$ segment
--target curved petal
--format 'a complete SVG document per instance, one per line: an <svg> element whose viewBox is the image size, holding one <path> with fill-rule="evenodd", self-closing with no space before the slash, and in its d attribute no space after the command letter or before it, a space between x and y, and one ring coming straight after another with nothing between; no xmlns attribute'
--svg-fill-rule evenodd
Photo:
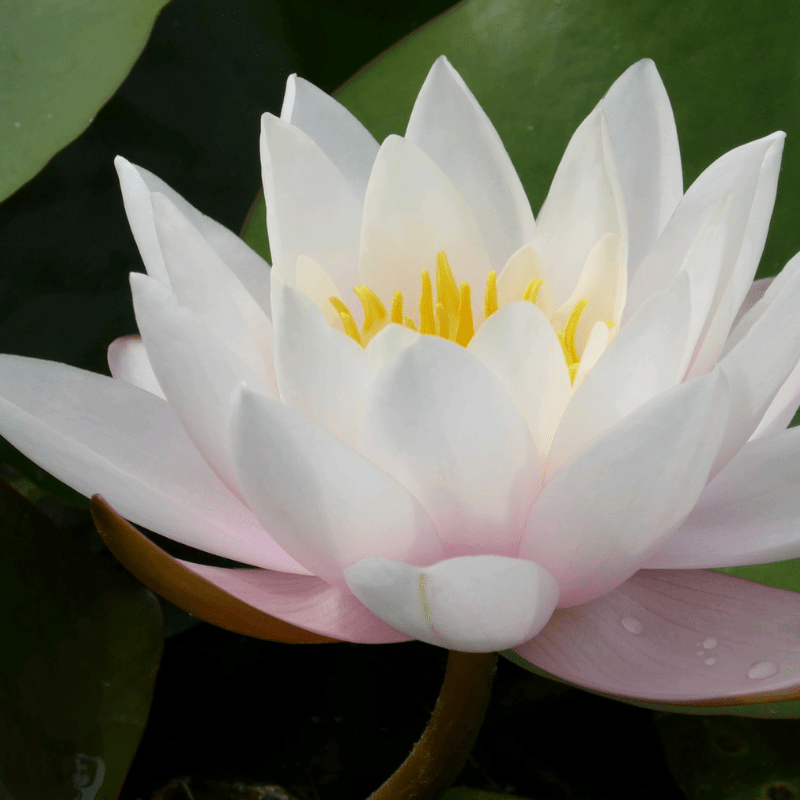
<svg viewBox="0 0 800 800"><path fill-rule="evenodd" d="M586 606L557 611L539 636L515 650L522 658L560 678L590 689L631 698L674 703L706 702L712 705L733 705L800 698L800 651L797 647L797 630L800 625L800 594L765 586L720 573L697 571L641 571L617 589Z"/></svg>
<svg viewBox="0 0 800 800"><path fill-rule="evenodd" d="M328 273L318 264L306 256L301 256L297 259L295 280L297 289L307 296L322 312L330 326L344 332L344 327L341 318L336 309L330 301L331 297L343 297L344 293L335 283ZM364 318L357 316L358 307L351 307L354 316L360 324ZM279 278L280 274L276 269L275 276ZM286 285L282 279L279 283Z"/></svg>
<svg viewBox="0 0 800 800"><path fill-rule="evenodd" d="M771 402L754 432L750 437L751 441L758 438L770 436L783 432L792 421L800 406L800 362L798 362Z"/></svg>
<svg viewBox="0 0 800 800"><path fill-rule="evenodd" d="M203 238L167 197L155 192L151 197L156 229L172 287L179 301L199 316L211 332L254 372L263 384L275 394L276 388L273 359L273 333L270 319L253 299L241 283Z"/></svg>
<svg viewBox="0 0 800 800"><path fill-rule="evenodd" d="M682 168L676 126L668 96L654 63L649 59L642 59L630 67L614 83L600 104L607 120L610 140L615 153L619 179L626 205L629 236L629 269L633 272L663 230L683 195Z"/></svg>
<svg viewBox="0 0 800 800"><path fill-rule="evenodd" d="M800 472L800 428L794 428L777 435L748 442L707 487L682 526L646 564L647 568L660 569L725 567L767 563L800 557L800 494L797 489Z"/></svg>
<svg viewBox="0 0 800 800"><path fill-rule="evenodd" d="M374 370L370 360L362 347L347 335L332 328L314 303L299 291L283 285L273 296L275 329L275 358L277 377L281 400L321 426L345 443L354 447L360 417Z"/></svg>
<svg viewBox="0 0 800 800"><path fill-rule="evenodd" d="M549 192L538 216L536 232L532 244L543 261L556 307L560 307L571 294L590 251L605 233L614 233L627 246L627 226L623 194L619 181L607 125L602 109L598 107L586 118L573 135L558 168Z"/></svg>
<svg viewBox="0 0 800 800"><path fill-rule="evenodd" d="M99 492L126 518L170 538L225 557L270 569L307 574L306 570L277 546L252 515L219 481L192 444L170 406L158 397L121 381L52 362L2 354L0 358L0 433L22 452L60 480L87 497Z"/></svg>
<svg viewBox="0 0 800 800"><path fill-rule="evenodd" d="M243 387L233 402L231 422L231 444L243 490L253 511L281 543L315 574L334 585L344 588L343 568L367 555L394 558L423 566L442 557L441 545L429 517L417 501L390 476L293 409Z"/></svg>
<svg viewBox="0 0 800 800"><path fill-rule="evenodd" d="M559 582L561 607L589 602L616 587L630 576L685 519L701 493L725 430L727 385L719 370L706 376L678 386L653 399L580 451L547 482L530 514L519 554L545 567Z"/></svg>
<svg viewBox="0 0 800 800"><path fill-rule="evenodd" d="M422 334L403 325L390 323L370 340L365 349L366 354L371 360L376 371L380 370L384 366L403 350L418 341Z"/></svg>
<svg viewBox="0 0 800 800"><path fill-rule="evenodd" d="M512 302L521 300L526 288L532 280L541 278L542 282L537 293L536 304L550 319L556 311L544 266L532 245L525 245L513 253L497 277L497 287L498 303L500 307Z"/></svg>
<svg viewBox="0 0 800 800"><path fill-rule="evenodd" d="M270 314L269 265L233 232L196 209L156 175L117 156L114 163L118 173L126 211L132 231L149 274L169 286L170 284L158 243L150 198L150 193L159 192L166 196L191 223L232 271L267 316Z"/></svg>
<svg viewBox="0 0 800 800"><path fill-rule="evenodd" d="M477 357L501 382L529 427L537 450L544 459L550 449L559 421L572 395L571 383L562 348L547 317L533 303L518 301L502 307L486 320L468 345L467 351Z"/></svg>
<svg viewBox="0 0 800 800"><path fill-rule="evenodd" d="M107 360L112 377L143 389L165 400L163 392L154 373L140 335L129 335L116 338L109 346L107 352Z"/></svg>
<svg viewBox="0 0 800 800"><path fill-rule="evenodd" d="M739 323L758 302L763 298L765 293L774 280L774 276L757 280L752 283L739 309L731 327L731 333L726 341L726 349Z"/></svg>
<svg viewBox="0 0 800 800"><path fill-rule="evenodd" d="M291 287L295 285L295 269L299 255L306 255L322 266L339 286L353 286L357 283L358 250L361 232L362 202L342 173L315 141L300 129L268 114L262 116L261 151L262 175L267 208L267 225L273 261Z"/></svg>
<svg viewBox="0 0 800 800"><path fill-rule="evenodd" d="M359 265L360 280L386 302L390 302L395 291L402 291L405 309L418 309L421 293L420 270L425 269L434 274L437 256L440 251L446 252L457 283L469 282L475 292L481 291L491 267L485 243L473 213L460 193L443 171L415 143L392 134L383 142L375 162L365 198ZM478 318L482 311L476 308Z"/></svg>
<svg viewBox="0 0 800 800"><path fill-rule="evenodd" d="M280 118L307 134L329 158L350 184L357 197L363 199L373 164L379 148L378 143L362 124L339 102L309 82L292 74L287 81Z"/></svg>
<svg viewBox="0 0 800 800"><path fill-rule="evenodd" d="M549 620L558 600L558 584L548 572L533 562L494 555L456 557L422 568L383 558L364 558L344 570L347 583L358 598L379 617L392 626L420 640L452 650L464 652L491 652L512 647L535 636Z"/></svg>
<svg viewBox="0 0 800 800"><path fill-rule="evenodd" d="M433 65L415 101L406 132L406 138L416 144L431 157L457 187L472 210L479 225L488 250L491 268L499 270L512 253L531 240L535 229L533 214L518 176L495 128L461 77L443 55Z"/></svg>
<svg viewBox="0 0 800 800"><path fill-rule="evenodd" d="M526 423L499 381L474 357L457 344L431 336L421 336L414 344L406 348L378 374L363 414L357 449L405 486L429 513L449 556L488 553L514 556L526 515L540 487L540 461Z"/></svg>

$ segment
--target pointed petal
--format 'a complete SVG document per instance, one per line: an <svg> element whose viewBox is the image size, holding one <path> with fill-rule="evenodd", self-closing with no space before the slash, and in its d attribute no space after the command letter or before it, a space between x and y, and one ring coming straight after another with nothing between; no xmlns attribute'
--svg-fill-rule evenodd
<svg viewBox="0 0 800 800"><path fill-rule="evenodd" d="M418 95L407 127L406 138L416 144L431 157L457 187L472 210L486 242L492 268L499 270L510 255L532 239L535 227L532 211L518 176L496 130L461 77L445 57L441 55L433 65Z"/></svg>
<svg viewBox="0 0 800 800"><path fill-rule="evenodd" d="M497 284L498 302L501 307L507 304L521 299L525 290L531 281L535 279L542 279L537 296L536 304L545 314L549 319L556 312L546 272L541 260L532 245L525 245L510 257L497 278Z"/></svg>
<svg viewBox="0 0 800 800"><path fill-rule="evenodd" d="M349 587L370 610L393 627L425 642L461 652L490 652L512 647L535 636L549 620L558 600L558 586L550 574L533 562L494 555L455 557L422 569L384 558L365 558L346 568L345 575Z"/></svg>
<svg viewBox="0 0 800 800"><path fill-rule="evenodd" d="M771 436L782 433L790 424L800 406L800 363L799 361L776 394L754 432L750 437L750 441L758 438Z"/></svg>
<svg viewBox="0 0 800 800"><path fill-rule="evenodd" d="M649 59L643 59L630 67L612 86L600 104L607 120L610 140L615 154L619 178L626 206L630 241L629 267L632 273L663 230L683 195L682 169L675 121L666 91L653 61Z"/></svg>
<svg viewBox="0 0 800 800"><path fill-rule="evenodd" d="M357 119L336 100L309 82L292 74L288 79L280 118L306 133L320 148L347 180L358 197L363 199L373 164L379 148L377 141Z"/></svg>
<svg viewBox="0 0 800 800"><path fill-rule="evenodd" d="M724 567L767 563L800 557L800 493L796 490L800 471L800 428L794 428L774 436L748 442L712 482L706 487L697 504L682 526L647 563L647 568L659 569Z"/></svg>
<svg viewBox="0 0 800 800"><path fill-rule="evenodd" d="M338 286L353 286L358 282L357 270L362 211L362 202L344 176L318 144L300 129L268 114L262 115L261 151L262 174L267 207L267 224L273 260L290 286L295 286L295 269L299 255L305 255L317 262L330 274Z"/></svg>
<svg viewBox="0 0 800 800"><path fill-rule="evenodd" d="M231 442L243 490L250 506L279 542L314 573L334 585L344 588L343 568L367 555L394 558L423 566L441 558L441 546L430 519L417 501L390 476L291 408L242 388L233 405L231 423Z"/></svg>
<svg viewBox="0 0 800 800"><path fill-rule="evenodd" d="M2 354L0 358L0 433L28 457L85 497L100 492L126 518L170 538L221 556L268 568L303 574L307 572L273 542L249 511L223 486L193 446L168 403L155 396L121 381L52 362Z"/></svg>
<svg viewBox="0 0 800 800"><path fill-rule="evenodd" d="M737 313L731 328L731 334L726 342L726 347L738 325L742 319L758 301L762 299L766 291L775 279L772 276L754 281L751 285L745 298Z"/></svg>
<svg viewBox="0 0 800 800"><path fill-rule="evenodd" d="M800 625L800 595L717 573L695 570L691 571L642 571L611 593L586 606L557 611L539 636L515 650L522 658L560 678L589 689L632 698L675 703L707 702L711 705L733 705L800 698L800 651L797 647L797 630Z"/></svg>
<svg viewBox="0 0 800 800"><path fill-rule="evenodd" d="M429 512L449 556L492 552L505 555L514 553L526 515L540 485L539 459L526 423L500 383L480 361L455 343L430 336L421 336L416 343L406 348L378 374L362 418L358 450L404 485Z"/></svg>
<svg viewBox="0 0 800 800"><path fill-rule="evenodd" d="M406 309L417 309L421 295L420 270L435 271L437 252L446 252L457 282L467 281L473 288L482 287L491 268L486 246L473 213L458 190L440 168L415 143L393 135L385 139L376 159L365 199L359 266L360 281L386 301L390 301L395 291L402 291Z"/></svg>
<svg viewBox="0 0 800 800"><path fill-rule="evenodd" d="M117 338L108 346L107 357L110 372L115 379L123 381L165 399L163 391L158 383L141 339L140 335L130 335Z"/></svg>
<svg viewBox="0 0 800 800"><path fill-rule="evenodd" d="M727 385L718 370L688 384L682 384L653 399L583 449L547 482L530 514L519 555L544 566L558 581L561 595L559 605L570 606L588 602L615 588L630 576L684 520L700 495L725 429Z"/></svg>

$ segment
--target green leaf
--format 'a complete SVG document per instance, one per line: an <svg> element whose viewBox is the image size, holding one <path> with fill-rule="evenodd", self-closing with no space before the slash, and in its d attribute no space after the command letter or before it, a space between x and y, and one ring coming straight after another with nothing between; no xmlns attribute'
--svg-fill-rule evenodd
<svg viewBox="0 0 800 800"><path fill-rule="evenodd" d="M0 584L3 588L3 601L0 605L0 639L5 642L0 667L0 796L14 800L49 800L76 796L84 800L115 800L145 726L163 643L163 623L158 600L113 562L92 531L82 535L58 529L32 505L7 486L0 484Z"/></svg>
<svg viewBox="0 0 800 800"><path fill-rule="evenodd" d="M55 153L76 137L89 125L98 109L108 100L125 77L144 46L156 17L168 0L36 0L0 0L0 131L0 201L37 174Z"/></svg>
<svg viewBox="0 0 800 800"><path fill-rule="evenodd" d="M523 800L525 799L517 795L485 791L466 787L457 787L449 790L444 796L444 800Z"/></svg>

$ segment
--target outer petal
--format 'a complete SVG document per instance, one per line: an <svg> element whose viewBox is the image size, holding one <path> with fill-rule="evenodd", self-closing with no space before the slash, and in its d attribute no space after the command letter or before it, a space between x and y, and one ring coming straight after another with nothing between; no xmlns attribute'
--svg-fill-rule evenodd
<svg viewBox="0 0 800 800"><path fill-rule="evenodd" d="M365 199L359 266L360 281L372 289L386 302L390 302L395 291L402 291L406 309L418 309L421 291L420 270L427 269L434 274L437 252L446 251L457 283L465 281L476 287L483 286L491 266L485 243L473 213L460 193L443 171L413 142L394 135L385 139L376 159Z"/></svg>
<svg viewBox="0 0 800 800"><path fill-rule="evenodd" d="M365 556L397 558L420 566L441 559L441 545L429 518L417 501L387 474L291 408L242 387L232 407L231 441L243 490L250 506L262 522L266 522L277 540L313 572L334 585L344 588L343 568Z"/></svg>
<svg viewBox="0 0 800 800"><path fill-rule="evenodd" d="M511 647L536 635L548 621L558 601L558 584L548 572L533 562L500 556L484 555L449 559L425 568L414 567L397 561L379 558L362 559L346 569L345 574L348 584L357 597L380 618L417 639L449 649L464 652L490 652Z"/></svg>
<svg viewBox="0 0 800 800"><path fill-rule="evenodd" d="M359 451L394 477L416 497L431 516L448 555L471 555L491 552L504 555L514 555L527 512L540 486L540 461L526 423L499 381L475 358L458 345L436 337L423 336L404 350L378 374L366 406L359 434Z"/></svg>
<svg viewBox="0 0 800 800"><path fill-rule="evenodd" d="M173 539L216 554L267 568L304 574L308 572L277 546L248 510L222 485L195 449L169 405L153 394L113 379L60 364L4 354L0 358L0 431L13 445L60 480L88 497L99 491L124 517Z"/></svg>
<svg viewBox="0 0 800 800"><path fill-rule="evenodd" d="M269 265L235 234L216 221L197 210L156 175L117 156L115 162L121 186L125 207L133 234L141 253L149 274L169 286L170 284L158 243L150 200L150 193L158 192L166 196L191 223L233 272L265 313L270 314L269 278Z"/></svg>
<svg viewBox="0 0 800 800"><path fill-rule="evenodd" d="M163 392L156 378L140 336L136 334L117 338L108 346L107 357L110 372L114 378L146 390L155 395L165 399Z"/></svg>
<svg viewBox="0 0 800 800"><path fill-rule="evenodd" d="M515 649L523 659L563 679L593 690L646 700L682 703L715 701L714 705L732 705L800 697L800 651L797 647L797 630L800 625L800 595L717 573L694 571L642 571L612 592L586 606L557 611L546 628L535 639Z"/></svg>
<svg viewBox="0 0 800 800"><path fill-rule="evenodd" d="M535 561L550 571L559 583L561 607L589 602L616 587L629 577L685 519L702 491L725 429L727 385L718 370L689 384L682 384L650 401L579 452L545 486L529 516L519 556Z"/></svg>
<svg viewBox="0 0 800 800"><path fill-rule="evenodd" d="M267 224L273 260L290 286L295 286L295 269L299 255L306 255L321 265L339 286L354 286L357 282L357 270L362 211L362 201L346 178L316 142L301 130L269 114L262 116L261 150L262 172L267 208Z"/></svg>
<svg viewBox="0 0 800 800"><path fill-rule="evenodd" d="M629 269L633 272L663 230L683 195L682 167L675 121L666 91L653 61L643 58L623 73L612 86L600 104L606 118L627 212L629 236Z"/></svg>
<svg viewBox="0 0 800 800"><path fill-rule="evenodd" d="M533 214L518 176L496 130L461 77L445 57L441 55L433 65L418 95L407 127L406 138L420 146L437 164L461 192L474 214L486 243L492 268L499 270L511 254L531 240L535 229Z"/></svg>
<svg viewBox="0 0 800 800"><path fill-rule="evenodd" d="M518 301L502 307L486 320L468 345L468 352L477 357L500 380L530 429L537 451L545 458L549 450L560 419L572 394L570 379L561 346L547 317L533 303Z"/></svg>
<svg viewBox="0 0 800 800"><path fill-rule="evenodd" d="M276 341L275 354L277 375L282 401L291 406L347 444L354 446L361 413L374 372L372 364L362 347L345 334L332 328L314 303L299 291L283 285L273 296Z"/></svg>
<svg viewBox="0 0 800 800"><path fill-rule="evenodd" d="M280 118L293 125L308 135L323 151L347 180L358 197L363 198L365 193L373 163L379 148L377 141L353 115L336 100L309 82L292 74L288 79Z"/></svg>
<svg viewBox="0 0 800 800"><path fill-rule="evenodd" d="M647 568L661 569L722 567L767 563L800 557L800 494L797 489L800 472L800 428L794 428L777 435L748 442L714 480L706 487L697 504L681 527L647 563Z"/></svg>
<svg viewBox="0 0 800 800"><path fill-rule="evenodd" d="M532 244L544 262L556 307L560 307L571 294L588 255L599 239L606 233L616 234L627 246L627 226L623 196L618 177L607 126L602 109L598 107L581 124L570 141L558 168L549 192L538 216L536 233Z"/></svg>

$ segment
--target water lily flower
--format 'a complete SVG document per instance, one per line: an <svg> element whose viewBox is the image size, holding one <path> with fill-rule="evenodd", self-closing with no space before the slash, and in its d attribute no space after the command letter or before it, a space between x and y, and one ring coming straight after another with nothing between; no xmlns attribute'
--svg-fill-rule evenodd
<svg viewBox="0 0 800 800"><path fill-rule="evenodd" d="M573 134L536 221L517 174L491 122L452 65L440 57L419 93L404 137L390 136L380 145L344 107L303 79L290 77L281 117L264 114L261 146L272 268L235 235L198 211L157 177L119 157L117 163L127 215L148 274L130 274L139 335L120 338L109 347L110 378L58 364L7 355L0 358L0 434L79 493L100 495L125 518L173 539L256 568L220 568L181 562L185 570L253 609L328 638L367 643L420 640L463 652L515 649L516 657L569 681L626 696L682 702L782 696L800 687L800 596L706 570L800 557L800 429L785 430L800 401L800 256L772 281L753 281L772 213L784 136L779 132L722 155L684 193L677 135L667 94L651 60L640 61L623 74Z"/></svg>

